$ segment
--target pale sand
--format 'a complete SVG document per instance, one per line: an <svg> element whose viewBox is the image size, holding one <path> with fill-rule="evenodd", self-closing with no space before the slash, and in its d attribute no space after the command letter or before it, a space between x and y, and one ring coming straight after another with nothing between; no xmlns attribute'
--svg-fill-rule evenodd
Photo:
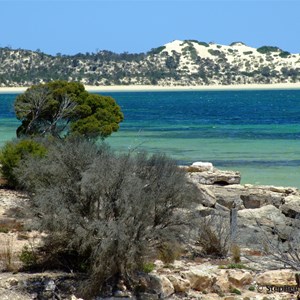
<svg viewBox="0 0 300 300"><path fill-rule="evenodd" d="M162 86L140 85L112 86L90 86L86 85L85 88L90 92L128 92L159 91L213 91L248 90L269 90L292 89L300 89L300 82L298 83L259 84L233 85L221 85L199 86ZM25 91L28 87L0 87L0 93L21 93Z"/></svg>

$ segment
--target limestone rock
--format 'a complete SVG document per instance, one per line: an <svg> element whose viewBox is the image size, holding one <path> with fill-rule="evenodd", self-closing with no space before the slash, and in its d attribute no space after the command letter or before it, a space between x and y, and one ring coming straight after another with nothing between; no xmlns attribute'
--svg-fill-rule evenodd
<svg viewBox="0 0 300 300"><path fill-rule="evenodd" d="M285 202L281 207L281 211L284 212L282 213L288 217L293 218L300 216L300 196L291 195L284 198Z"/></svg>
<svg viewBox="0 0 300 300"><path fill-rule="evenodd" d="M191 284L189 280L185 279L178 275L172 274L174 275L168 275L168 278L172 284L174 288L175 292L186 292L191 288Z"/></svg>
<svg viewBox="0 0 300 300"><path fill-rule="evenodd" d="M150 284L149 289L155 291L155 292L157 295L161 295L163 297L167 297L173 294L174 292L174 288L171 282L166 276L162 275L157 275L151 274L150 277Z"/></svg>
<svg viewBox="0 0 300 300"><path fill-rule="evenodd" d="M209 162L194 162L192 165L192 167L196 168L200 171L198 172L209 171L213 171L214 167L213 169L213 164Z"/></svg>
<svg viewBox="0 0 300 300"><path fill-rule="evenodd" d="M216 198L213 192L203 184L195 183L195 185L199 191L198 196L199 197L196 202L199 203L200 203L207 207L214 207L214 206L216 203Z"/></svg>
<svg viewBox="0 0 300 300"><path fill-rule="evenodd" d="M267 237L270 240L277 239L276 234L283 237L288 234L286 230L288 226L286 226L287 218L283 215L279 209L272 205L267 205L260 208L238 210L238 237L239 243L256 248L258 246L260 249ZM276 227L276 233L274 230Z"/></svg>
<svg viewBox="0 0 300 300"><path fill-rule="evenodd" d="M256 226L258 221L259 225L267 226L282 225L286 224L286 218L281 212L279 209L272 205L267 205L260 208L252 209L246 209L238 211L238 217L240 218L239 222L245 226L245 225Z"/></svg>
<svg viewBox="0 0 300 300"><path fill-rule="evenodd" d="M243 287L243 286L251 284L252 280L253 282L253 277L250 272L249 272L242 270L228 270L228 279L230 283L237 287Z"/></svg>
<svg viewBox="0 0 300 300"><path fill-rule="evenodd" d="M267 271L257 276L256 280L257 284L261 286L272 285L281 285L279 286L286 285L296 285L295 274L295 272L291 270L270 270L272 271Z"/></svg>
<svg viewBox="0 0 300 300"><path fill-rule="evenodd" d="M239 184L241 179L240 173L235 171L225 171L214 168L213 171L194 172L188 173L189 177L190 177L191 181L202 184L210 185L215 184L220 185Z"/></svg>
<svg viewBox="0 0 300 300"><path fill-rule="evenodd" d="M193 268L189 268L191 269L182 273L190 283L191 284L191 288L198 291L210 290L213 285L216 281L216 275L201 269Z"/></svg>
<svg viewBox="0 0 300 300"><path fill-rule="evenodd" d="M212 288L213 292L220 294L221 293L228 292L230 287L230 284L228 280L228 270L219 270L219 271L217 274L216 281L213 286Z"/></svg>
<svg viewBox="0 0 300 300"><path fill-rule="evenodd" d="M235 184L234 185L222 186L215 185L211 186L209 186L209 188L213 193L216 197L217 203L229 209L230 209L234 207L239 209L244 208L242 205L243 204L241 198L240 198L242 186Z"/></svg>
<svg viewBox="0 0 300 300"><path fill-rule="evenodd" d="M209 186L209 188L216 197L218 203L230 209L234 207L238 209L251 208L258 208L267 205L271 204L278 208L283 204L286 194L281 193L272 191L270 187L266 186L266 187L261 186L245 185L234 184L234 185L221 186L215 185Z"/></svg>

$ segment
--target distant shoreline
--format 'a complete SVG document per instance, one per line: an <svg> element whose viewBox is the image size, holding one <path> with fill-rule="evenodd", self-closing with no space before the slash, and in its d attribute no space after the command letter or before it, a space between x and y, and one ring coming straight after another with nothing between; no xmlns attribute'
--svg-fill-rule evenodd
<svg viewBox="0 0 300 300"><path fill-rule="evenodd" d="M150 91L154 92L165 91L223 91L246 90L285 90L300 89L300 82L298 83L285 83L263 84L252 84L230 85L220 85L198 86L167 86L145 85L130 85L98 86L92 86L86 85L85 87L87 91L92 92L145 92ZM0 94L11 93L21 93L25 91L28 87L0 87Z"/></svg>

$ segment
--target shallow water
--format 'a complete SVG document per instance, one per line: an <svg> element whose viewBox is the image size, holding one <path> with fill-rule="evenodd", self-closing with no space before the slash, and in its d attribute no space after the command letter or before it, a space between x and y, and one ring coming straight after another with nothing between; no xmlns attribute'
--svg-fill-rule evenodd
<svg viewBox="0 0 300 300"><path fill-rule="evenodd" d="M106 140L117 151L140 150L147 150L151 152L164 152L170 155L180 163L186 164L195 161L212 161L216 167L241 171L243 183L269 184L300 187L300 90L288 90L282 91L261 91L173 92L130 92L108 93L116 99L125 115L125 120L121 125L121 129ZM16 95L8 95L0 94L0 145L13 136L18 123L14 118L13 107L13 101Z"/></svg>

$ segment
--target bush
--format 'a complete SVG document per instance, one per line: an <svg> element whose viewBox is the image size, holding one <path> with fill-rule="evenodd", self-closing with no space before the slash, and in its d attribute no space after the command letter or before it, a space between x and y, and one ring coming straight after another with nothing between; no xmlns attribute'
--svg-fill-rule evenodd
<svg viewBox="0 0 300 300"><path fill-rule="evenodd" d="M131 275L137 270L143 270L144 263L155 257L160 246L164 243L182 242L185 230L190 222L187 210L196 192L192 184L187 181L184 170L179 169L174 162L163 155L157 155L149 156L145 154L128 155L115 155L105 145L97 146L86 141L72 139L64 142L58 141L48 147L47 157L41 158L28 158L18 169L19 179L33 195L31 202L31 209L39 230L47 232L49 236L45 240L46 246L55 241L59 246L52 245L47 249L55 252L57 247L65 251L66 255L76 252L78 257L85 257L90 280L85 286L89 288L83 292L87 298L99 293L105 286L106 282L112 278L124 280L128 287L133 286Z"/></svg>
<svg viewBox="0 0 300 300"><path fill-rule="evenodd" d="M27 139L22 140L17 140L12 142L8 142L2 149L0 153L1 172L3 177L7 180L7 185L10 187L16 187L18 182L13 170L17 167L21 160L29 156L34 156L41 157L46 154L46 148L37 142L33 140Z"/></svg>
<svg viewBox="0 0 300 300"><path fill-rule="evenodd" d="M266 54L274 52L278 52L281 51L278 47L270 46L263 46L259 48L257 48L257 51L262 54Z"/></svg>
<svg viewBox="0 0 300 300"><path fill-rule="evenodd" d="M25 268L33 267L36 265L37 261L37 257L35 252L32 246L29 249L29 246L25 245L22 249L21 253L19 257L20 260L23 264Z"/></svg>
<svg viewBox="0 0 300 300"><path fill-rule="evenodd" d="M159 247L158 252L158 257L163 263L168 264L172 263L177 259L179 258L181 253L181 249L179 245L175 243L164 243Z"/></svg>
<svg viewBox="0 0 300 300"><path fill-rule="evenodd" d="M153 263L145 263L143 266L143 270L145 273L149 273L153 271L155 268L155 264Z"/></svg>
<svg viewBox="0 0 300 300"><path fill-rule="evenodd" d="M286 58L291 55L291 53L287 51L283 51L278 55L282 58Z"/></svg>
<svg viewBox="0 0 300 300"><path fill-rule="evenodd" d="M229 223L229 219L218 215L211 215L200 221L199 228L198 238L197 243L202 249L202 253L205 255L209 255L215 257L225 257L228 253L230 246L230 236Z"/></svg>

